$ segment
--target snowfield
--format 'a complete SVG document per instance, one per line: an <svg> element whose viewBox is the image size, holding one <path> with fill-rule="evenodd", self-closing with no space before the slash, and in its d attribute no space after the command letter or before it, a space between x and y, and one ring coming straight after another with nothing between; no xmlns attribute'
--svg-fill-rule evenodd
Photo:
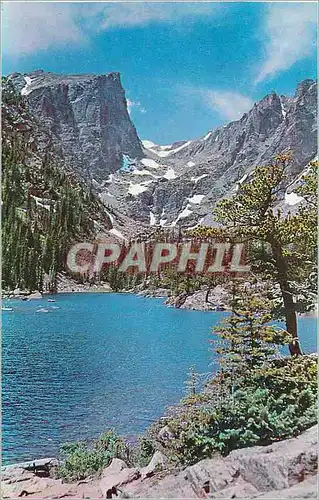
<svg viewBox="0 0 319 500"><path fill-rule="evenodd" d="M130 183L128 191L130 195L136 196L145 191L149 188L148 187L144 185L140 184L136 184Z"/></svg>
<svg viewBox="0 0 319 500"><path fill-rule="evenodd" d="M300 196L293 192L291 193L285 193L285 203L291 206L293 206L301 202L302 201L304 201L304 198Z"/></svg>
<svg viewBox="0 0 319 500"><path fill-rule="evenodd" d="M143 158L141 161L141 162L144 166L156 169L159 167L159 164L155 161L151 159Z"/></svg>
<svg viewBox="0 0 319 500"><path fill-rule="evenodd" d="M169 168L166 173L165 173L163 177L169 180L170 179L175 179L176 177L176 175L173 169L171 168Z"/></svg>
<svg viewBox="0 0 319 500"><path fill-rule="evenodd" d="M196 204L200 204L203 199L204 197L205 199L205 195L194 195L190 198L188 198L189 202Z"/></svg>

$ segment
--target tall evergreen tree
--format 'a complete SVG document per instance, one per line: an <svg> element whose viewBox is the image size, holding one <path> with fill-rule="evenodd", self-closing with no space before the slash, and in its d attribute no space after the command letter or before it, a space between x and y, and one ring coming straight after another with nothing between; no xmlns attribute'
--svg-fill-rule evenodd
<svg viewBox="0 0 319 500"><path fill-rule="evenodd" d="M283 213L282 209L278 208L282 202L287 185L285 174L291 161L290 155L279 155L272 165L256 168L251 174L248 182L239 185L237 193L231 197L218 203L214 213L214 217L221 227L215 228L198 228L197 233L201 235L207 235L228 239L233 242L242 242L250 244L249 258L255 273L259 273L260 279L271 281L274 287L274 294L276 294L276 286L279 286L282 305L282 313L285 318L287 330L292 338L290 349L291 355L297 355L302 353L298 337L296 312L297 314L296 300L302 297L307 298L307 309L314 307L315 302L314 293L309 295L309 288L315 288L315 281L313 277L316 273L317 265L316 259L317 227L317 192L316 175L318 162L311 162L305 174L300 177L296 193L305 198L294 213ZM260 259L260 248L263 248L263 259ZM302 305L304 301L300 300L298 305ZM259 250L256 254L256 245Z"/></svg>

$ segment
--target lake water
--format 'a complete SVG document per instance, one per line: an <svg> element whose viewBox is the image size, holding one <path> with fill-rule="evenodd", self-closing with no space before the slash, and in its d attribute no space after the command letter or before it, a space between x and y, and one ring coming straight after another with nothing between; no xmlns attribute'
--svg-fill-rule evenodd
<svg viewBox="0 0 319 500"><path fill-rule="evenodd" d="M125 294L98 294L83 293L54 295L55 302L48 302L48 297L41 300L23 301L17 300L5 301L3 305L13 307L13 311L3 311L2 360L3 393L2 446L4 463L56 455L62 442L91 438L111 427L123 435L131 436L140 433L148 427L152 421L161 416L167 406L176 403L185 392L185 382L189 367L194 364L197 371L204 373L212 370L212 354L209 350L208 340L212 329L225 314L221 312L202 312L173 309L163 305L163 299L154 299ZM308 317L299 319L302 347L307 352L316 351L316 319ZM36 312L44 307L49 312Z"/></svg>

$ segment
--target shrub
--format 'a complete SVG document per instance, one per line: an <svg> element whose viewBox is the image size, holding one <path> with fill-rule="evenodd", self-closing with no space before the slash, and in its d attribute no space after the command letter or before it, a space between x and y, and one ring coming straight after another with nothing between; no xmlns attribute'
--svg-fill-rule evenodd
<svg viewBox="0 0 319 500"><path fill-rule="evenodd" d="M152 435L157 447L161 449L174 464L189 465L205 458L210 458L215 452L221 452L224 456L234 449L257 445L263 445L295 436L316 423L317 419L317 378L316 359L305 356L301 358L289 358L271 361L261 369L247 373L237 382L235 391L224 394L220 389L220 383L210 385L209 389L195 397L184 400L184 404L177 409L173 415L168 416L165 422L171 432L171 437L165 442L158 437L158 426L154 426Z"/></svg>
<svg viewBox="0 0 319 500"><path fill-rule="evenodd" d="M57 470L57 476L68 482L81 480L97 472L101 471L104 467L108 466L113 458L120 458L126 461L129 455L128 447L124 441L111 430L103 434L97 439L93 441L90 446L87 442L66 443L61 446L62 461Z"/></svg>

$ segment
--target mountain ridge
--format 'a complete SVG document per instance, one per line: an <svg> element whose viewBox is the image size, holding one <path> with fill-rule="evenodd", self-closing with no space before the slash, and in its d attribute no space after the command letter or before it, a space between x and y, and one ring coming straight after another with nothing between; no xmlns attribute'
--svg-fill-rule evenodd
<svg viewBox="0 0 319 500"><path fill-rule="evenodd" d="M204 218L205 223L209 222L207 216L219 199L235 190L237 182L243 182L255 165L270 163L276 154L293 150L295 154L288 174L289 180L297 176L317 152L316 123L316 81L306 80L299 85L294 97L288 99L273 93L267 95L240 119L210 131L204 136L193 141L181 141L165 146L156 145L150 141L143 141L145 155L154 161L151 173L159 173L157 181L149 182L153 177L144 177L150 185L140 183L141 192L137 194L135 200L129 200L130 214L140 219L146 222L147 218L162 226L173 226L182 222L189 226L195 224ZM116 199L119 194L118 189L111 189L111 193ZM163 165L170 174L168 180L163 170ZM116 178L117 182L125 183L126 178ZM134 174L129 178L134 181Z"/></svg>
<svg viewBox="0 0 319 500"><path fill-rule="evenodd" d="M179 225L191 227L199 223L210 223L210 214L216 202L223 197L235 192L237 183L244 182L254 167L260 164L270 164L275 155L292 150L293 158L288 173L289 182L297 177L317 152L316 116L317 112L317 86L315 80L307 79L300 82L293 97L288 97L272 92L258 102L238 120L210 130L203 137L190 141L177 141L170 145L158 145L149 140L141 141L129 115L126 100L119 73L114 72L103 75L59 75L37 71L28 75L14 74L9 77L28 100L34 113L54 134L66 161L92 185L104 203L131 219L150 226L172 227Z"/></svg>
<svg viewBox="0 0 319 500"><path fill-rule="evenodd" d="M8 78L20 92L27 97L31 110L53 135L55 142L60 148L67 162L87 180L94 178L100 179L102 173L117 170L121 165L121 155L126 153L139 157L142 153L141 144L128 113L125 92L122 86L119 72L113 72L102 75L60 75L53 73L47 73L40 70L27 74L15 73Z"/></svg>

